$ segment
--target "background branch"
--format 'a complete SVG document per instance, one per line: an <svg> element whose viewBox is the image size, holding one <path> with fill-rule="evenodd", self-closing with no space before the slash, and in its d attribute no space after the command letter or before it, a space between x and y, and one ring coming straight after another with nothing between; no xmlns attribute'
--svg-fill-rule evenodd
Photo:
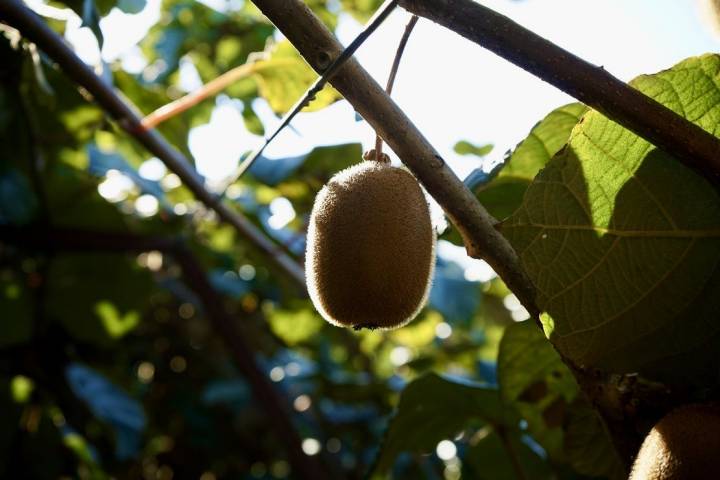
<svg viewBox="0 0 720 480"><path fill-rule="evenodd" d="M720 183L720 139L613 76L602 68L593 65L563 49L505 17L472 0L400 0L400 5L409 11L432 20L441 25L486 48L599 111L609 118L659 147L702 175L717 187Z"/></svg>
<svg viewBox="0 0 720 480"><path fill-rule="evenodd" d="M151 129L163 122L187 110L208 98L216 95L237 81L250 75L255 72L256 66L253 61L236 67L215 78L202 86L188 94L157 109L143 118L141 122L144 129Z"/></svg>
<svg viewBox="0 0 720 480"><path fill-rule="evenodd" d="M33 12L26 7L18 0L1 0L0 5L0 19L19 30L26 38L32 41L52 59L69 77L88 91L102 108L118 121L119 125L175 173L195 196L209 208L215 211L221 219L235 228L237 232L263 253L268 256L274 265L284 272L304 290L305 281L303 268L244 216L233 210L205 188L202 178L194 169L188 159L175 149L156 131L145 129L136 108L117 94L81 60L74 53L60 36L52 30Z"/></svg>
<svg viewBox="0 0 720 480"><path fill-rule="evenodd" d="M301 478L314 480L327 477L316 457L310 457L303 452L300 437L292 421L290 413L283 399L258 365L248 344L234 326L234 320L223 307L223 299L211 284L201 264L180 238L168 237L142 236L124 233L111 233L85 230L56 228L39 230L34 228L0 226L0 241L16 245L25 249L55 252L89 252L93 251L118 252L139 252L158 250L173 257L180 266L187 283L200 300L203 308L215 331L226 345L238 369L252 387L258 405L266 411L268 420L273 425L277 439L283 442L295 475ZM338 478L335 471L333 478Z"/></svg>

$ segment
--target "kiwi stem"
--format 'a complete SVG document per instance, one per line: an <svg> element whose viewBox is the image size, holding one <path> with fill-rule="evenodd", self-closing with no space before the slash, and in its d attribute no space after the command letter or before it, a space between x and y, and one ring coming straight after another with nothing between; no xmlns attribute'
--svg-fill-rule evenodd
<svg viewBox="0 0 720 480"><path fill-rule="evenodd" d="M399 67L402 57L410 36L419 18L417 15L412 15L406 27L397 49L387 82L386 89L386 93L390 96L392 92ZM379 134L376 135L375 150L375 157L378 161L382 161L383 156L382 147L383 141Z"/></svg>

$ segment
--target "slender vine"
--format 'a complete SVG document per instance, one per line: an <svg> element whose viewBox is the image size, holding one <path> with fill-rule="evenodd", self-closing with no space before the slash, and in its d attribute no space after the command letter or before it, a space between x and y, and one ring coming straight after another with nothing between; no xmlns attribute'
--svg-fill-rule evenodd
<svg viewBox="0 0 720 480"><path fill-rule="evenodd" d="M160 107L143 118L141 122L142 127L146 129L154 128L161 123L191 108L206 99L216 95L240 79L245 78L254 73L256 67L254 63L250 62L234 68L217 77L198 89L174 101Z"/></svg>
<svg viewBox="0 0 720 480"><path fill-rule="evenodd" d="M363 30L334 60L330 61L331 57L327 52L320 50L316 60L319 67L320 76L316 81L284 116L280 123L271 134L265 140L262 145L252 152L242 161L228 181L222 195L224 195L227 188L240 178L254 163L261 155L267 147L304 107L308 105L325 86L333 75L350 59L361 45L367 40L392 12L398 4L398 0L386 0Z"/></svg>
<svg viewBox="0 0 720 480"><path fill-rule="evenodd" d="M419 19L418 15L412 15L412 16L405 28L403 35L398 46L390 72L385 91L389 97L391 96L399 67L403 54L412 32ZM379 161L383 158L382 147L383 142L381 136L376 134L375 149L375 158Z"/></svg>

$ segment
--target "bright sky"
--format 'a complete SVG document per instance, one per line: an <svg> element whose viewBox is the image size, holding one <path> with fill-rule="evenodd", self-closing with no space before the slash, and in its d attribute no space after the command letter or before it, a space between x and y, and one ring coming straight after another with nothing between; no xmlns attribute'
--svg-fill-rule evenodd
<svg viewBox="0 0 720 480"><path fill-rule="evenodd" d="M496 148L487 161L499 161L507 150L513 148L544 115L557 106L572 101L570 97L482 48L427 20L420 20L406 50L393 97L462 178L479 165L478 159L456 155L451 149L458 140L468 140L474 143L494 143ZM600 65L623 80L669 67L686 57L720 49L718 38L701 15L703 0L525 0L483 0L484 4L506 15L530 29L591 62ZM231 171L241 153L252 148L261 140L245 130L237 103L221 97L211 123L195 130L189 139L199 170L211 179L219 179ZM373 133L366 124L356 122L352 108L344 101L318 113L300 115L292 124L302 137L288 129L266 152L272 157L296 155L321 144L361 141L368 149L373 141ZM146 9L138 15L126 15L116 9L100 23L106 40L102 56L107 62L121 57L125 66L137 72L143 65L136 46L150 26L158 19L160 0L149 0ZM381 84L385 83L395 48L410 15L398 9L366 43L357 54L361 63ZM86 61L96 63L100 55L87 28L79 28L79 18L71 19L66 37L75 44ZM336 34L347 45L363 27L348 16L343 16ZM254 105L269 130L278 122L263 100ZM185 65L183 79L188 90L198 84L191 65ZM228 3L222 0L204 0L219 9ZM243 0L233 0L230 4L239 5ZM27 2L37 6L41 0Z"/></svg>

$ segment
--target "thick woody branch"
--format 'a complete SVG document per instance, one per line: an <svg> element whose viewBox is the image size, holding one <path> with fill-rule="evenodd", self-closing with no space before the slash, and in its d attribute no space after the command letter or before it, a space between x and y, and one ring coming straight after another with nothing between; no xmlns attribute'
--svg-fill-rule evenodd
<svg viewBox="0 0 720 480"><path fill-rule="evenodd" d="M175 149L156 131L145 129L136 108L122 98L75 55L60 36L50 29L41 19L18 0L1 0L0 5L0 19L17 29L27 38L35 43L74 81L88 91L102 108L118 121L119 125L154 155L164 162L167 167L176 174L193 194L209 208L215 211L220 219L233 226L240 235L269 257L272 262L304 289L304 272L301 266L245 217L232 209L205 188L203 181L185 157Z"/></svg>
<svg viewBox="0 0 720 480"><path fill-rule="evenodd" d="M503 279L532 315L539 314L534 301L534 288L521 266L517 255L508 242L494 228L496 222L480 204L471 192L445 163L439 154L379 85L359 64L355 59L350 59L330 79L331 83L352 105L398 155L440 205L460 232L470 255L487 261ZM282 32L293 44L316 71L322 72L328 58L335 59L343 50L342 46L301 0L254 0L255 4Z"/></svg>
<svg viewBox="0 0 720 480"><path fill-rule="evenodd" d="M720 185L720 139L613 76L602 68L591 64L517 24L508 18L472 0L399 0L400 5L409 11L429 19L484 47L601 112L606 116L674 156L684 164L698 172L716 186Z"/></svg>

